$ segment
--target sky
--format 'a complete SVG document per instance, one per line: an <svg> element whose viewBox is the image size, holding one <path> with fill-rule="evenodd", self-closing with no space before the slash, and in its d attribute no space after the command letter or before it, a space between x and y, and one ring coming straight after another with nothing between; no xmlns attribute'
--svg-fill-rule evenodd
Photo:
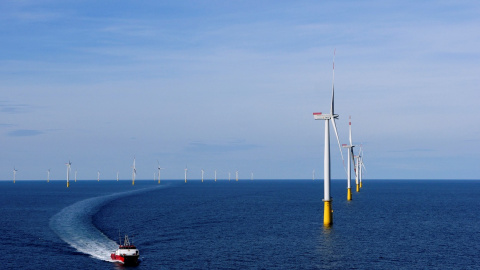
<svg viewBox="0 0 480 270"><path fill-rule="evenodd" d="M44 180L51 169L51 179L66 179L66 162L71 161L79 179L96 179L98 170L103 179L131 179L133 158L136 159L137 179L152 179L160 163L162 179L183 179L186 166L189 179L199 179L204 168L206 179L213 179L215 169L220 180L239 170L239 179L250 179L252 171L255 179L311 179L315 169L317 178L323 178L324 122L313 120L313 112L329 113L332 87L332 63L335 50L335 113L339 115L337 125L341 143L348 143L348 116L352 118L352 135L356 153L362 144L366 179L478 179L480 137L480 3L476 1L130 1L15 1L3 0L0 4L0 180L12 180L15 166L18 180ZM332 130L331 137L331 157L332 179L345 179L346 174L340 151Z"/></svg>

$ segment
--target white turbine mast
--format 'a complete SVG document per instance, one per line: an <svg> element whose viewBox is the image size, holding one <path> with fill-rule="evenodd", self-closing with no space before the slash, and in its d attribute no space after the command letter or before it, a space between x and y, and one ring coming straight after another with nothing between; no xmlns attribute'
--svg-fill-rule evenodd
<svg viewBox="0 0 480 270"><path fill-rule="evenodd" d="M47 182L49 182L50 178L50 169L48 169L47 172Z"/></svg>
<svg viewBox="0 0 480 270"><path fill-rule="evenodd" d="M204 176L204 171L205 170L201 169L201 181L203 184Z"/></svg>
<svg viewBox="0 0 480 270"><path fill-rule="evenodd" d="M13 174L13 183L17 182L16 181L16 172L18 171L15 167L14 165Z"/></svg>
<svg viewBox="0 0 480 270"><path fill-rule="evenodd" d="M136 184L135 183L136 173L135 156L134 155L134 157L132 169L132 185Z"/></svg>
<svg viewBox="0 0 480 270"><path fill-rule="evenodd" d="M347 200L351 200L352 199L351 186L351 173L352 167L351 162L352 160L354 164L355 163L353 150L354 146L352 142L351 123L351 116L349 116L349 145L345 144L342 144L342 147L347 148L348 153L348 157L347 168L348 166L347 173Z"/></svg>
<svg viewBox="0 0 480 270"><path fill-rule="evenodd" d="M334 68L335 52L334 50L333 65L332 94L331 109L329 114L322 114L321 112L313 113L314 119L317 120L325 120L325 135L324 158L324 217L324 226L330 226L333 222L333 216L331 207L330 184L331 175L330 171L331 167L330 162L330 138L329 123L331 119L332 124L337 140L342 158L343 161L343 156L336 126L335 121L339 115L335 114L334 109Z"/></svg>
<svg viewBox="0 0 480 270"><path fill-rule="evenodd" d="M69 175L71 168L72 161L71 163L70 159L68 163L65 163L65 164L67 167L67 189L69 186Z"/></svg>
<svg viewBox="0 0 480 270"><path fill-rule="evenodd" d="M158 184L160 184L161 178L160 179L161 172L160 171L165 168L161 168L159 164L159 162L157 159L157 163L158 175Z"/></svg>
<svg viewBox="0 0 480 270"><path fill-rule="evenodd" d="M187 173L188 169L186 164L185 171L185 183L187 183Z"/></svg>

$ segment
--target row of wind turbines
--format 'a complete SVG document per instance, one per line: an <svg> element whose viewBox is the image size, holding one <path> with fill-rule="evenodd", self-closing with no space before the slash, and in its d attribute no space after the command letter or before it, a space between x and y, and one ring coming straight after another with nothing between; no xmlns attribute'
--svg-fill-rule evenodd
<svg viewBox="0 0 480 270"><path fill-rule="evenodd" d="M72 162L70 160L65 164L67 167L67 172L66 181L67 189L70 185L70 175ZM136 163L135 156L133 160L132 171L132 184L134 186L137 172L135 163ZM160 166L157 159L158 180L158 184L162 183L161 182L161 170L165 169ZM16 173L18 171L14 165L13 174L13 183L17 182L16 181ZM205 171L201 168L201 182L204 183L204 175ZM239 179L239 172L237 169L235 172L235 180L238 181ZM50 182L50 168L47 171L47 182ZM185 183L187 183L187 173L188 169L186 165L185 170ZM214 172L214 181L217 182L217 169ZM97 171L97 181L100 181L100 171ZM75 170L74 182L77 182L77 171ZM228 180L231 181L231 172L228 172ZM117 170L116 180L119 181L119 173ZM154 178L155 182L157 180L157 176L154 172ZM251 180L253 180L253 172L251 172Z"/></svg>
<svg viewBox="0 0 480 270"><path fill-rule="evenodd" d="M360 144L360 152L356 156L354 153L354 146L352 141L351 124L351 117L349 117L349 144L340 144L338 133L336 126L335 119L338 119L339 115L334 113L334 70L335 52L334 50L333 64L332 95L330 113L325 114L320 112L313 113L314 119L317 120L325 120L324 165L324 225L328 227L333 224L333 212L331 204L332 198L330 195L330 185L331 175L330 171L331 167L330 162L330 127L329 122L331 121L339 147L342 159L342 162L344 160L342 151L342 147L348 149L347 180L347 200L352 200L351 183L352 162L353 162L356 182L356 191L359 192L362 187L362 170L366 168L363 163L362 154L363 150Z"/></svg>

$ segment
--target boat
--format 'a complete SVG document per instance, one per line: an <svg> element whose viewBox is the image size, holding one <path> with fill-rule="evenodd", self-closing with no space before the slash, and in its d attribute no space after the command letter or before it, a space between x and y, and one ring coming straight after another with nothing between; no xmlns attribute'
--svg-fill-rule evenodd
<svg viewBox="0 0 480 270"><path fill-rule="evenodd" d="M138 264L139 252L135 245L131 244L129 240L128 235L125 235L123 246L120 241L120 243L118 248L115 252L111 254L111 258L114 262L118 262L123 264L126 265L136 265Z"/></svg>

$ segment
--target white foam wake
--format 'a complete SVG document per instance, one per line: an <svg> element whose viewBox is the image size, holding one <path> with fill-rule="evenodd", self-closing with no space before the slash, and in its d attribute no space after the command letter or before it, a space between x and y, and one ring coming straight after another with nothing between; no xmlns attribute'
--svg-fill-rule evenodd
<svg viewBox="0 0 480 270"><path fill-rule="evenodd" d="M52 217L50 221L50 226L55 233L63 240L78 251L89 255L95 258L106 261L111 261L110 254L118 248L118 244L109 238L93 225L92 220L93 215L98 212L103 205L120 197L128 196L151 189L150 188L117 193L82 200L63 209ZM162 187L166 186L157 186L157 188Z"/></svg>

